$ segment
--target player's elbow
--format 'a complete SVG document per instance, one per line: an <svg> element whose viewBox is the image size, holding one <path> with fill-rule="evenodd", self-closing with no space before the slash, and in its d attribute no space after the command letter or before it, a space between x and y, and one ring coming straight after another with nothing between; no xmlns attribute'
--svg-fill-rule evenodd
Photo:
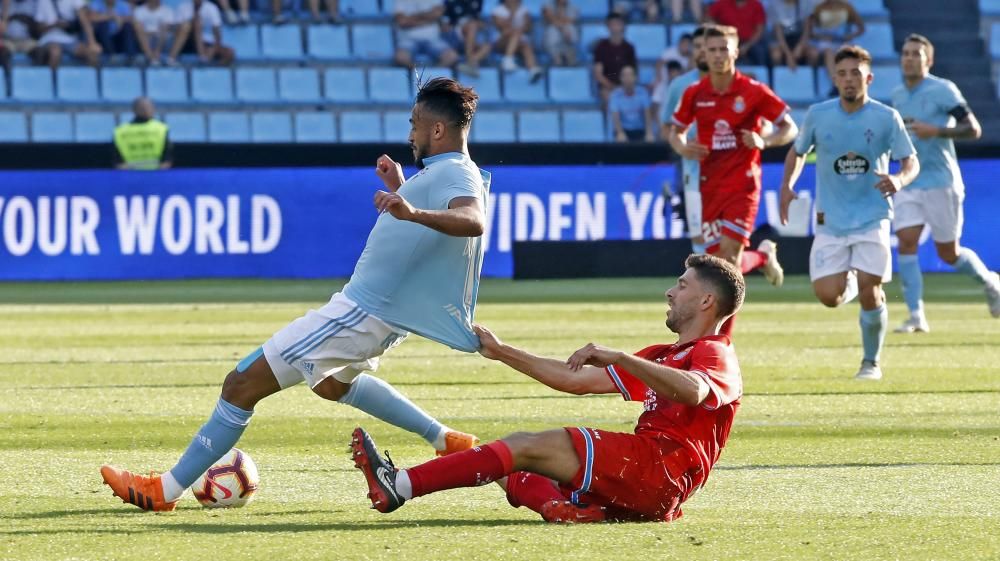
<svg viewBox="0 0 1000 561"><path fill-rule="evenodd" d="M467 235L470 237L478 237L482 236L485 232L485 224L481 219L470 221L467 230Z"/></svg>
<svg viewBox="0 0 1000 561"><path fill-rule="evenodd" d="M703 380L699 379L696 384L682 392L678 392L677 401L683 405L694 406L700 405L708 398L710 391L708 384Z"/></svg>

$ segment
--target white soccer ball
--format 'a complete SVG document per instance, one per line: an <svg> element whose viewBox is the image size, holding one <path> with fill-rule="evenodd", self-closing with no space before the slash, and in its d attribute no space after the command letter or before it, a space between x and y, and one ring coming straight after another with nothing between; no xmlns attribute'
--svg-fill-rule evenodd
<svg viewBox="0 0 1000 561"><path fill-rule="evenodd" d="M260 481L257 467L249 455L237 448L233 448L215 464L199 477L191 487L194 496L204 507L213 508L227 507L232 508L244 506L252 500L259 486Z"/></svg>

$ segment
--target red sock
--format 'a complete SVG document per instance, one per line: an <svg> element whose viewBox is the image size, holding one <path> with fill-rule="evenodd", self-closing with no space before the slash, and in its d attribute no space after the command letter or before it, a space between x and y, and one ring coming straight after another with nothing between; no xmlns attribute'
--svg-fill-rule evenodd
<svg viewBox="0 0 1000 561"><path fill-rule="evenodd" d="M736 315L732 315L721 325L719 334L724 335L728 337L732 340L733 336L733 332L735 323L735 319Z"/></svg>
<svg viewBox="0 0 1000 561"><path fill-rule="evenodd" d="M513 471L513 458L509 447L503 441L496 441L489 444L439 458L406 470L411 482L413 497L421 496L446 489L484 485L502 478Z"/></svg>
<svg viewBox="0 0 1000 561"><path fill-rule="evenodd" d="M741 273L746 274L763 266L768 262L768 254L755 250L745 250L742 254L740 265Z"/></svg>
<svg viewBox="0 0 1000 561"><path fill-rule="evenodd" d="M541 506L553 500L566 500L565 496L561 493L553 481L543 476L532 473L522 471L513 473L508 476L506 493L508 501L514 507L524 506L536 512L541 513Z"/></svg>

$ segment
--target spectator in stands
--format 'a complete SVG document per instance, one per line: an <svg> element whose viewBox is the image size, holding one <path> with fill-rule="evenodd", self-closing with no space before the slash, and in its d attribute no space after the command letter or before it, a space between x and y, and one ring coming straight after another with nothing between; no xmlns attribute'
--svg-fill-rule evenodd
<svg viewBox="0 0 1000 561"><path fill-rule="evenodd" d="M161 64L162 53L168 43L170 30L174 21L174 14L168 6L162 5L161 0L146 0L144 3L135 8L132 20L134 31L140 48L151 66L157 66Z"/></svg>
<svg viewBox="0 0 1000 561"><path fill-rule="evenodd" d="M635 69L638 65L635 49L625 38L625 20L620 14L610 13L606 19L609 36L597 42L593 55L593 76L598 85L599 90L603 102L607 102L611 91L620 85L620 74L623 67L630 66Z"/></svg>
<svg viewBox="0 0 1000 561"><path fill-rule="evenodd" d="M855 38L863 34L865 30L864 21L852 5L847 0L823 0L816 5L806 24L806 37L808 38L811 51L808 56L817 58L822 57L832 82L834 74L834 60L836 52L840 47L851 42ZM838 94L835 86L830 92L831 96Z"/></svg>
<svg viewBox="0 0 1000 561"><path fill-rule="evenodd" d="M577 62L577 56L579 37L577 29L577 24L579 17L579 10L567 0L549 0L543 6L542 11L546 26L544 34L544 46L554 65L559 66L575 66Z"/></svg>
<svg viewBox="0 0 1000 561"><path fill-rule="evenodd" d="M197 54L202 63L214 62L228 67L234 61L235 55L233 49L223 44L221 33L222 19L220 10L214 3L204 0L193 0L179 5L176 12L176 22L178 26L170 55L166 64L173 66L177 66L177 57L181 52Z"/></svg>
<svg viewBox="0 0 1000 561"><path fill-rule="evenodd" d="M411 68L417 55L424 54L431 57L441 66L452 66L458 61L458 54L443 38L440 22L445 10L443 0L396 0L394 6L394 23L396 27L396 49L394 59L396 64Z"/></svg>
<svg viewBox="0 0 1000 561"><path fill-rule="evenodd" d="M688 69L676 60L669 60L663 67L663 74L661 78L650 87L653 115L659 115L662 104L666 102L666 97L669 84L678 76L684 73Z"/></svg>
<svg viewBox="0 0 1000 561"><path fill-rule="evenodd" d="M114 164L117 169L148 170L169 169L173 163L173 145L169 138L167 125L155 119L155 107L148 98L140 97L133 101L133 121L117 126L114 132Z"/></svg>
<svg viewBox="0 0 1000 561"><path fill-rule="evenodd" d="M239 10L239 14L233 10L229 0L217 0L218 3L225 17L226 23L230 25L245 24L250 23L249 4L249 0L237 0ZM280 0L273 6L275 17L280 19L281 9L281 3Z"/></svg>
<svg viewBox="0 0 1000 561"><path fill-rule="evenodd" d="M482 60L488 56L492 48L488 41L480 41L481 34L485 33L487 28L481 17L483 5L483 0L445 0L445 13L444 34L458 43L464 53L464 61L458 65L458 70L471 77L476 78L479 74L479 66Z"/></svg>
<svg viewBox="0 0 1000 561"><path fill-rule="evenodd" d="M9 73L11 59L14 54L23 53L32 53L36 47L36 42L32 36L32 29L36 28L35 16L37 9L37 0L1 0L0 5L0 65Z"/></svg>
<svg viewBox="0 0 1000 561"><path fill-rule="evenodd" d="M492 19L499 35L494 45L495 49L503 54L501 66L504 71L511 72L519 69L514 57L518 52L521 56L525 66L529 71L532 83L537 82L542 76L542 69L538 66L532 41L532 33L533 19L527 8L523 5L521 0L505 0L492 11Z"/></svg>
<svg viewBox="0 0 1000 561"><path fill-rule="evenodd" d="M98 65L102 49L95 36L87 11L85 0L39 0L35 17L40 35L38 42L39 51L35 60L41 64L47 64L54 70L59 67L64 50L69 50L73 56L92 66Z"/></svg>
<svg viewBox="0 0 1000 561"><path fill-rule="evenodd" d="M125 54L131 61L138 53L139 49L134 29L131 23L131 5L124 0L92 0L89 10L89 17L94 29L95 36L104 54L114 59L120 54Z"/></svg>
<svg viewBox="0 0 1000 561"><path fill-rule="evenodd" d="M621 86L612 91L608 104L608 109L614 129L616 142L630 142L645 141L650 142L654 140L654 120L651 100L646 89L637 85L637 74L634 66L626 65L620 71Z"/></svg>
<svg viewBox="0 0 1000 561"><path fill-rule="evenodd" d="M656 64L654 81L647 86L652 93L651 97L654 109L654 114L658 115L658 109L664 100L663 98L669 83L668 70L671 64L682 69L688 65L693 53L693 36L689 33L684 33L675 44L666 48L661 55Z"/></svg>
<svg viewBox="0 0 1000 561"><path fill-rule="evenodd" d="M659 21L660 15L660 9L659 0L613 0L612 3L613 12L619 14L627 21L636 22L640 22L644 20L651 23Z"/></svg>
<svg viewBox="0 0 1000 561"><path fill-rule="evenodd" d="M676 23L683 21L684 9L683 10L684 0L671 0L671 9L673 22ZM693 21L701 21L702 17L702 0L688 0L688 4L692 17Z"/></svg>
<svg viewBox="0 0 1000 561"><path fill-rule="evenodd" d="M794 71L800 61L805 60L813 67L818 63L818 55L815 49L811 49L805 35L806 23L818 0L771 0L768 16L773 28L774 39L770 45L770 58L773 66L785 65Z"/></svg>
<svg viewBox="0 0 1000 561"><path fill-rule="evenodd" d="M709 22L732 27L737 29L739 43L739 62L754 65L767 65L769 54L765 37L766 23L766 15L764 7L759 0L718 0L709 7L706 15Z"/></svg>

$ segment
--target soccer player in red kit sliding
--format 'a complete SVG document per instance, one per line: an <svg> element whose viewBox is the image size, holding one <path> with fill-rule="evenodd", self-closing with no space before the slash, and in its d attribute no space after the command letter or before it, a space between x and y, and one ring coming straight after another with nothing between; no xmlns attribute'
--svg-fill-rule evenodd
<svg viewBox="0 0 1000 561"><path fill-rule="evenodd" d="M764 240L756 250L745 250L755 225L761 190L761 151L765 148L786 145L794 139L798 131L788 112L788 106L767 86L740 73L735 66L739 53L737 31L729 26L705 26L705 51L710 72L703 79L687 88L675 113L668 142L682 158L701 161L702 232L707 251L736 265L745 274L759 268L773 286L781 286L784 274L776 256L776 244L769 240ZM694 122L697 129L697 142L687 142L686 131ZM764 119L775 124L773 130L764 137L761 132ZM723 325L722 334L731 335L733 323L732 319Z"/></svg>
<svg viewBox="0 0 1000 561"><path fill-rule="evenodd" d="M355 465L365 473L373 508L388 514L407 500L447 489L482 485L495 481L505 488L510 505L529 507L550 522L647 521L671 521L681 516L681 504L705 483L728 438L742 392L742 378L733 348L726 336L716 334L722 322L740 308L746 291L742 275L733 264L710 255L689 256L685 272L665 295L670 306L665 325L679 336L676 343L648 346L634 355L590 343L564 361L540 357L501 342L492 332L476 325L483 357L498 360L556 390L574 394L621 394L625 400L642 402L644 410L633 433L619 433L583 427L569 427L536 433L515 433L500 440L403 470L397 470L389 458L380 455L372 438L361 428L355 429L351 445Z"/></svg>

